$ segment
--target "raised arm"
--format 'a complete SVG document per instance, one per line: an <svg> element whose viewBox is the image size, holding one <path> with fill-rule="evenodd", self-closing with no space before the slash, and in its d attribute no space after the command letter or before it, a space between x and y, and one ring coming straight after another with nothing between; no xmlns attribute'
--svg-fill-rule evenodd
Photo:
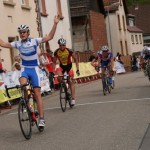
<svg viewBox="0 0 150 150"><path fill-rule="evenodd" d="M49 34L46 36L42 38L42 42L46 42L52 39L53 39L57 26L58 23L60 19L59 16L55 16L54 20L54 24Z"/></svg>
<svg viewBox="0 0 150 150"><path fill-rule="evenodd" d="M1 38L0 41L0 46L6 48L11 48L12 47L10 43L8 43L4 42Z"/></svg>

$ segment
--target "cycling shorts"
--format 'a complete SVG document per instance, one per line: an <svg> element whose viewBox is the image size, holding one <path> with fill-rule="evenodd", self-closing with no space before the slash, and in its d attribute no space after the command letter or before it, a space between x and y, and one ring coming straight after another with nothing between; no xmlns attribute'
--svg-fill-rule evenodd
<svg viewBox="0 0 150 150"><path fill-rule="evenodd" d="M69 74L70 77L74 77L74 73L72 69L72 62L71 64L65 65L65 66L60 64L61 70L63 74L65 71Z"/></svg>
<svg viewBox="0 0 150 150"><path fill-rule="evenodd" d="M29 79L31 86L32 84L33 88L38 87L40 88L41 87L40 76L40 69L37 65L37 67L31 68L27 68L25 67L21 69L21 77L23 77L27 78L28 81Z"/></svg>
<svg viewBox="0 0 150 150"><path fill-rule="evenodd" d="M102 61L101 64L102 69L103 67L107 67L110 61Z"/></svg>

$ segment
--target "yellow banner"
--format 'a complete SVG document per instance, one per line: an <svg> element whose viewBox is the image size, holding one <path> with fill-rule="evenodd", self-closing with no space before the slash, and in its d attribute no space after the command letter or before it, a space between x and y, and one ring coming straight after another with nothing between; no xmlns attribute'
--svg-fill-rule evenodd
<svg viewBox="0 0 150 150"><path fill-rule="evenodd" d="M0 90L0 103L1 103L15 99L21 97L21 93L19 92L20 90L16 88L12 89L10 89L9 92L9 94L11 98L8 97L5 89Z"/></svg>
<svg viewBox="0 0 150 150"><path fill-rule="evenodd" d="M80 76L77 76L76 73L76 66L74 62L72 67L74 72L74 79L85 77L92 76L92 75L96 75L97 73L97 72L93 66L92 67L91 62L84 62L86 63L83 62L79 63L79 66Z"/></svg>

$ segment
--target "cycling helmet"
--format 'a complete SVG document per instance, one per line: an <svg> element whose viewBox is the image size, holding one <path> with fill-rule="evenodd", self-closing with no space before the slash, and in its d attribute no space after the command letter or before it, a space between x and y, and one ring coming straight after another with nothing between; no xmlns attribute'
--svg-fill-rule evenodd
<svg viewBox="0 0 150 150"><path fill-rule="evenodd" d="M100 50L104 51L108 51L108 49L109 51L108 46L102 46L102 49Z"/></svg>
<svg viewBox="0 0 150 150"><path fill-rule="evenodd" d="M62 38L61 37L58 41L58 44L61 45L66 45L66 40Z"/></svg>
<svg viewBox="0 0 150 150"><path fill-rule="evenodd" d="M29 31L29 27L26 25L20 25L20 27L18 27L18 32L23 31Z"/></svg>
<svg viewBox="0 0 150 150"><path fill-rule="evenodd" d="M147 50L148 48L149 47L145 46L144 45L143 50Z"/></svg>

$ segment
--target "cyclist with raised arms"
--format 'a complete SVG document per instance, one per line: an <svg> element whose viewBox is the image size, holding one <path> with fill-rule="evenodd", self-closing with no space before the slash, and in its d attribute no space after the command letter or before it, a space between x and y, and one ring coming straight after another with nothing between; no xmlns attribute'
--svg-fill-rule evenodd
<svg viewBox="0 0 150 150"><path fill-rule="evenodd" d="M30 30L28 26L26 25L22 25L19 27L18 28L19 35L21 39L21 41L15 41L10 43L4 42L1 38L0 41L0 46L6 48L14 48L18 49L20 54L21 60L21 72L19 81L21 85L25 85L26 84L28 80L30 80L33 87L37 102L40 119L39 120L39 124L38 122L39 127L44 127L45 125L44 114L42 97L41 96L41 90L40 79L39 72L40 74L39 61L37 52L37 48L40 43L45 42L46 42L53 39L57 26L58 23L60 19L59 16L55 16L54 20L54 24L51 30L47 36L38 38L32 38L34 39L29 38L30 32Z"/></svg>
<svg viewBox="0 0 150 150"><path fill-rule="evenodd" d="M114 63L113 56L112 52L110 52L108 46L102 46L101 51L102 52L98 53L98 59L100 66L102 70L101 69L102 73L102 77L106 68L107 66L109 70L110 80L110 84L112 84L112 80L113 70Z"/></svg>
<svg viewBox="0 0 150 150"><path fill-rule="evenodd" d="M73 80L73 76L74 76L72 68L72 57L76 64L76 69L77 69L76 71L77 75L80 75L78 61L76 57L75 56L74 52L70 50L70 49L66 47L66 40L62 38L61 38L58 40L59 48L55 50L54 55L54 62L56 65L56 61L59 60L61 70L57 71L57 73L56 73L58 76L63 74L66 70L67 72L68 73L70 77L69 81L69 85L71 90L72 99L71 104L74 105L75 105L75 88Z"/></svg>

